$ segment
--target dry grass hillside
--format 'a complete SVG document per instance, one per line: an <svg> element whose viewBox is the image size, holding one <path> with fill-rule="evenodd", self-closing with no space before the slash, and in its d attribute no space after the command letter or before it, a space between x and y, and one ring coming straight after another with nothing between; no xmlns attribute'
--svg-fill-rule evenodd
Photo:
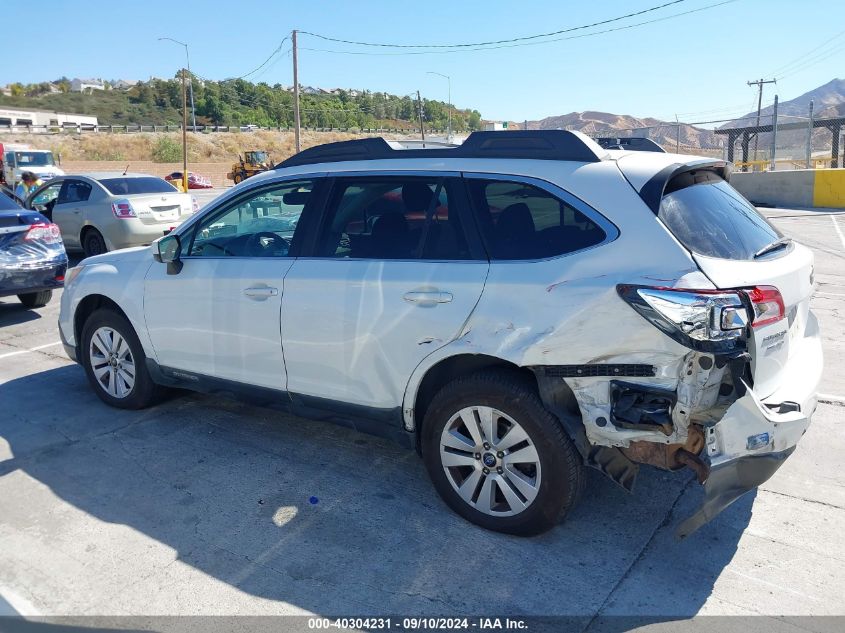
<svg viewBox="0 0 845 633"><path fill-rule="evenodd" d="M0 143L16 142L28 144L34 148L51 150L63 161L150 161L160 163L177 162L181 160L181 133L142 133L122 134L100 133L43 135L39 134L0 134ZM239 133L188 133L188 160L192 163L232 163L243 150L260 149L269 151L274 161L278 162L294 153L294 136L292 132L258 131ZM305 131L302 137L303 148L319 144L369 136L353 133ZM392 132L391 137L399 136Z"/></svg>

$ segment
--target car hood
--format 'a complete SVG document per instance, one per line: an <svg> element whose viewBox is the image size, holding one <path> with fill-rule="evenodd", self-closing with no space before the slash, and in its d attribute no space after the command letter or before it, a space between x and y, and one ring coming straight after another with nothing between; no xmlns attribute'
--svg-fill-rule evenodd
<svg viewBox="0 0 845 633"><path fill-rule="evenodd" d="M87 258L81 261L79 265L85 266L98 264L132 262L142 261L147 259L152 260L154 246L140 246L112 251Z"/></svg>

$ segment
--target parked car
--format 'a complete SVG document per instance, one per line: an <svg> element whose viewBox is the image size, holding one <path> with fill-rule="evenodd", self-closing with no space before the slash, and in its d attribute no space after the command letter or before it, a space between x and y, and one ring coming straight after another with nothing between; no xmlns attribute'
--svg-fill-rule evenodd
<svg viewBox="0 0 845 633"><path fill-rule="evenodd" d="M3 188L4 195L0 195L0 297L16 296L26 308L42 307L50 301L53 290L62 286L68 261L58 227L41 214L25 210L14 201L14 194Z"/></svg>
<svg viewBox="0 0 845 633"><path fill-rule="evenodd" d="M109 172L57 177L41 186L27 198L26 207L41 212L59 226L63 240L68 250L82 250L87 257L118 249L149 244L178 226L197 209L196 200L186 193L181 193L163 179L145 174Z"/></svg>
<svg viewBox="0 0 845 633"><path fill-rule="evenodd" d="M206 189L213 188L210 178L192 172L188 172L188 189ZM171 173L164 177L167 182L173 184L178 187L181 186L182 179L183 177L182 172L177 171Z"/></svg>
<svg viewBox="0 0 845 633"><path fill-rule="evenodd" d="M229 191L151 247L98 256L69 271L58 323L67 354L82 365L97 396L112 406L137 410L157 402L165 386L236 394L307 417L323 419L394 438L420 453L436 489L450 507L467 519L491 530L527 535L548 530L575 505L590 466L630 491L641 466L692 470L705 489L703 508L679 527L686 535L772 475L796 446L814 411L823 362L818 323L809 306L813 285L812 251L785 238L728 184L729 165L718 160L653 152L606 150L580 133L563 131L474 132L459 148L408 149L376 138L312 147Z"/></svg>

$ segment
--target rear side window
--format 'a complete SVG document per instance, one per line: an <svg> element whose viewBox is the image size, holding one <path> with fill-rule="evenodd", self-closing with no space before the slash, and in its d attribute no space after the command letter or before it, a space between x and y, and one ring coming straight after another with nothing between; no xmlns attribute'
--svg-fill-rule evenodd
<svg viewBox="0 0 845 633"><path fill-rule="evenodd" d="M76 203L88 201L91 191L91 187L88 183L72 180L65 180L58 196L57 204Z"/></svg>
<svg viewBox="0 0 845 633"><path fill-rule="evenodd" d="M450 179L403 177L375 177L363 179L338 179L326 219L317 246L317 256L336 258L462 260L470 258L464 231L454 201L452 190L457 181Z"/></svg>
<svg viewBox="0 0 845 633"><path fill-rule="evenodd" d="M154 177L117 177L103 179L98 181L113 195L127 195L153 193L173 193L178 190L163 179Z"/></svg>
<svg viewBox="0 0 845 633"><path fill-rule="evenodd" d="M691 172L677 177L670 182L661 203L658 217L679 241L692 252L709 257L734 260L751 260L757 252L783 236L759 214L756 209L725 181L712 172Z"/></svg>
<svg viewBox="0 0 845 633"><path fill-rule="evenodd" d="M606 239L606 233L582 212L548 192L535 186L518 182L468 179L470 193L484 239L493 260L527 260L548 258L573 252L599 244Z"/></svg>

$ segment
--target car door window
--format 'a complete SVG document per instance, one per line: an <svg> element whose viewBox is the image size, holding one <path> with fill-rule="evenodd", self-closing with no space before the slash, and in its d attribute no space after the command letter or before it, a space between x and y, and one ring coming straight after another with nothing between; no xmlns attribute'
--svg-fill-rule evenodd
<svg viewBox="0 0 845 633"><path fill-rule="evenodd" d="M201 220L192 231L187 252L188 257L287 257L301 215L312 193L314 184L311 180L285 183L262 189L239 199Z"/></svg>
<svg viewBox="0 0 845 633"><path fill-rule="evenodd" d="M479 179L468 179L469 190L485 243L492 259L503 260L526 260L547 258L573 252L601 243L607 236L602 228L581 211L539 187L519 182Z"/></svg>
<svg viewBox="0 0 845 633"><path fill-rule="evenodd" d="M454 179L407 177L337 178L318 239L316 253L320 257L361 259L417 259L460 260L471 258L459 215L453 208L450 214L450 200L455 198L454 187L458 186Z"/></svg>
<svg viewBox="0 0 845 633"><path fill-rule="evenodd" d="M91 186L87 183L76 180L65 180L58 194L58 198L55 204L67 204L84 202L88 200L91 192Z"/></svg>
<svg viewBox="0 0 845 633"><path fill-rule="evenodd" d="M56 201L63 183L59 182L60 183L54 183L44 188L33 197L29 204L30 208L40 211L51 210Z"/></svg>

